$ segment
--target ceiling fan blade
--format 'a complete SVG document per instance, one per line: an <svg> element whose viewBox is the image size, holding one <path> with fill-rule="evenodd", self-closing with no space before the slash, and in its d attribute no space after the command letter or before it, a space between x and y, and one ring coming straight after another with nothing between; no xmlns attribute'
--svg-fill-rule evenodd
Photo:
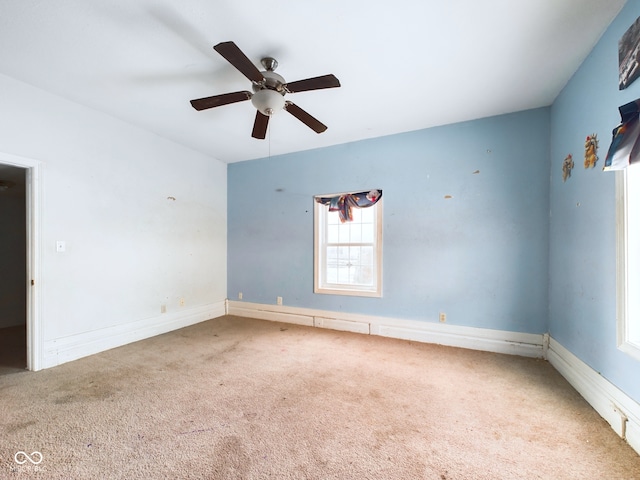
<svg viewBox="0 0 640 480"><path fill-rule="evenodd" d="M264 82L264 77L256 67L237 46L234 42L230 41L226 42L222 42L212 47L238 70L251 81L257 83Z"/></svg>
<svg viewBox="0 0 640 480"><path fill-rule="evenodd" d="M285 85L286 90L291 93L329 88L340 87L340 82L333 74L326 75L292 82Z"/></svg>
<svg viewBox="0 0 640 480"><path fill-rule="evenodd" d="M284 109L290 113L309 127L317 133L323 133L327 128L327 126L323 124L318 120L302 109L290 101L286 101Z"/></svg>
<svg viewBox="0 0 640 480"><path fill-rule="evenodd" d="M247 100L251 98L251 93L247 91L240 91L238 92L229 93L191 100L190 102L193 107L194 108L199 111L220 106L243 101Z"/></svg>
<svg viewBox="0 0 640 480"><path fill-rule="evenodd" d="M269 121L269 116L264 115L260 111L256 111L256 115L255 119L252 133L252 137L258 139L265 139L268 125Z"/></svg>

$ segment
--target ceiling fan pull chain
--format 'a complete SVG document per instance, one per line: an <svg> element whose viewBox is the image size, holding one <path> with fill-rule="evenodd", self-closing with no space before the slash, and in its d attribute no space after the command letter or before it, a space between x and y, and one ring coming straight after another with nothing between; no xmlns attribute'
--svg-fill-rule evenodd
<svg viewBox="0 0 640 480"><path fill-rule="evenodd" d="M270 122L270 124L268 127L268 139L269 137L268 144L268 157L270 160L271 156L271 137L272 123L274 122Z"/></svg>

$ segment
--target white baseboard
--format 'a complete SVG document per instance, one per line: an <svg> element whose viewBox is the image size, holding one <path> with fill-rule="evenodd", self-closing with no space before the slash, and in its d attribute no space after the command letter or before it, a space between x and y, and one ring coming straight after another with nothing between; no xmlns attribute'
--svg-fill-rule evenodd
<svg viewBox="0 0 640 480"><path fill-rule="evenodd" d="M604 419L608 422L616 433L624 439L634 450L640 454L640 405L586 364L551 337L547 354L548 360Z"/></svg>
<svg viewBox="0 0 640 480"><path fill-rule="evenodd" d="M355 333L370 334L371 327L370 323L337 318L329 318L321 316L313 316L313 324L315 327L322 328L345 331L353 332Z"/></svg>
<svg viewBox="0 0 640 480"><path fill-rule="evenodd" d="M174 313L167 313L133 322L121 324L57 339L45 341L43 368L51 367L110 349L155 336L221 316L225 315L225 300L202 306L185 309Z"/></svg>
<svg viewBox="0 0 640 480"><path fill-rule="evenodd" d="M228 301L228 314L253 318L361 333L471 349L531 357L542 358L544 354L544 335L502 331L429 322L399 319L286 306L261 304L238 301Z"/></svg>
<svg viewBox="0 0 640 480"><path fill-rule="evenodd" d="M435 323L401 320L394 320L390 322L386 319L381 322L374 322L371 326L371 333L377 335L455 347L536 358L543 358L543 335L504 331L471 327L448 325Z"/></svg>
<svg viewBox="0 0 640 480"><path fill-rule="evenodd" d="M270 305L257 304L232 301L227 301L227 314L273 321L309 326L314 326L313 321L313 317L305 314L298 314L293 310L302 310L283 306L276 306L278 307L270 310Z"/></svg>

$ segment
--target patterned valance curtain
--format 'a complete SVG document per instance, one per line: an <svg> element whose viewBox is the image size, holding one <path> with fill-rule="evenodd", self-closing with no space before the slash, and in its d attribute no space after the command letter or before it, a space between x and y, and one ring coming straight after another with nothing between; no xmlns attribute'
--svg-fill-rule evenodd
<svg viewBox="0 0 640 480"><path fill-rule="evenodd" d="M631 164L640 161L640 118L639 113L640 99L633 101L618 108L621 116L621 122L613 131L613 138L606 157L603 171L620 170L624 169Z"/></svg>
<svg viewBox="0 0 640 480"><path fill-rule="evenodd" d="M378 202L382 195L382 190L369 190L371 191L344 194L331 197L315 197L315 202L328 206L330 212L338 211L341 223L353 221L352 208L366 208L372 206Z"/></svg>

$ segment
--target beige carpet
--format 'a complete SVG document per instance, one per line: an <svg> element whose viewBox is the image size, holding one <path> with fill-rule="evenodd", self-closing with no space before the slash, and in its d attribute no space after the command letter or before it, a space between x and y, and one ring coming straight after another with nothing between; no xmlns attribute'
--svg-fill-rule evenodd
<svg viewBox="0 0 640 480"><path fill-rule="evenodd" d="M224 317L39 372L11 372L0 376L0 478L93 479L399 479L640 479L640 459L546 361L537 360L233 317Z"/></svg>

